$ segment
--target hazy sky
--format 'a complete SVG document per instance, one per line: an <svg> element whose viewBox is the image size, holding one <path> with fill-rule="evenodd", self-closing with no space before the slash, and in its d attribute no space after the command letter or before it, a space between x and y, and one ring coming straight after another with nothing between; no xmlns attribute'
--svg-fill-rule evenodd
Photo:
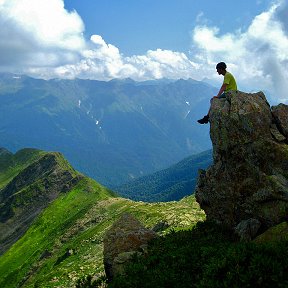
<svg viewBox="0 0 288 288"><path fill-rule="evenodd" d="M22 73L41 78L85 78L107 80L114 78L125 78L130 77L136 80L167 78L192 78L198 80L208 78L221 84L222 78L215 72L215 64L220 61L226 61L229 70L236 76L240 90L251 91L268 90L277 101L288 102L288 97L286 81L288 74L288 7L287 0L243 0L239 1L213 0L76 0L0 0L0 71Z"/></svg>

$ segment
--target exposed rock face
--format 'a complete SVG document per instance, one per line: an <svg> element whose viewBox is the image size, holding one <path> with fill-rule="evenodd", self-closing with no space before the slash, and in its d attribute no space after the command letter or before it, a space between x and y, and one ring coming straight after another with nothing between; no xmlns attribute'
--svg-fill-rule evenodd
<svg viewBox="0 0 288 288"><path fill-rule="evenodd" d="M125 213L121 217L117 222L115 222L108 232L105 234L104 241L104 261L105 271L108 279L112 279L116 274L122 274L125 264L137 253L143 253L147 245L148 241L156 237L156 233L153 231L145 228L138 220L134 218L131 214Z"/></svg>
<svg viewBox="0 0 288 288"><path fill-rule="evenodd" d="M288 105L280 104L276 106L273 106L271 110L275 120L275 122L278 128L285 137L288 138Z"/></svg>
<svg viewBox="0 0 288 288"><path fill-rule="evenodd" d="M82 176L67 165L63 163L62 154L54 152L55 153L47 153L40 158L36 160L18 173L7 185L0 190L0 255L4 252L25 233L29 226L33 221L41 212L45 208L62 193L71 190L82 178Z"/></svg>
<svg viewBox="0 0 288 288"><path fill-rule="evenodd" d="M213 165L206 171L200 171L195 195L197 200L206 213L208 219L215 220L233 229L242 221L237 231L245 231L245 235L240 236L248 239L247 231L252 231L254 235L249 235L252 239L257 233L255 226L261 226L260 230L276 225L286 219L288 214L288 132L288 105L281 104L271 109L263 93L261 92L251 94L239 92L228 93L227 99L214 99L211 107L210 118L210 135L213 146ZM253 225L253 229L251 230L251 223L257 224L259 220L260 225Z"/></svg>
<svg viewBox="0 0 288 288"><path fill-rule="evenodd" d="M256 236L261 224L259 220L250 218L251 219L241 221L235 228L236 235L237 234L238 234L240 238L240 240L245 241L249 241L253 239Z"/></svg>

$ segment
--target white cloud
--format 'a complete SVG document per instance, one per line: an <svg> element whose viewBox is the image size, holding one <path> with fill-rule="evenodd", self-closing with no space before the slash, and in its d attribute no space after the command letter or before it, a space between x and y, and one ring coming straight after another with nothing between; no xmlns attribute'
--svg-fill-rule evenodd
<svg viewBox="0 0 288 288"><path fill-rule="evenodd" d="M68 13L64 8L63 2L58 0L51 0L47 1L39 0L9 0L9 2L4 0L4 4L2 7L3 13L7 13L9 18L11 18L22 28L24 33L33 34L36 41L45 46L50 46L54 47L55 45L60 48L75 50L81 48L83 44L83 40L80 35L84 28L82 21L78 15L74 12Z"/></svg>
<svg viewBox="0 0 288 288"><path fill-rule="evenodd" d="M79 15L75 12L68 13L64 8L64 4L62 0L2 0L0 3L0 36L1 40L0 45L0 64L2 69L19 69L29 67L38 67L60 65L66 62L74 62L79 56L78 50L85 46L85 41L82 34L84 30L84 25Z"/></svg>
<svg viewBox="0 0 288 288"><path fill-rule="evenodd" d="M108 43L99 35L94 35L87 41L83 38L84 24L77 12L69 12L65 10L63 0L0 0L0 36L2 40L0 44L0 64L1 70L28 74L32 76L44 78L52 78L56 77L69 78L77 77L82 78L101 79L124 78L129 77L139 80L167 77L168 78L184 78L193 77L191 73L195 70L196 64L189 60L185 54L161 49L154 51L149 50L145 55L136 55L129 57L123 56L117 47Z"/></svg>
<svg viewBox="0 0 288 288"><path fill-rule="evenodd" d="M228 63L228 68L235 74L241 87L245 89L256 90L267 90L271 91L273 97L284 102L288 102L288 94L286 80L288 76L288 40L286 27L288 26L287 17L288 10L285 1L277 1L272 5L270 9L256 16L246 31L242 32L240 30L222 35L217 27L198 26L194 29L193 36L193 45L194 43L193 57L199 61L204 66L211 67L210 73L216 77L215 68L215 64L220 61L224 61ZM285 13L286 17L279 17Z"/></svg>
<svg viewBox="0 0 288 288"><path fill-rule="evenodd" d="M150 50L145 55L126 58L126 61L133 66L140 72L138 76L140 78L148 79L171 78L187 78L191 77L191 72L195 70L197 64L190 61L184 53L176 52L168 50L158 49L154 51Z"/></svg>
<svg viewBox="0 0 288 288"><path fill-rule="evenodd" d="M124 57L120 52L118 48L111 44L107 44L100 35L93 35L87 45L89 48L82 51L82 58L79 62L58 67L49 71L46 78L49 78L53 76L69 78L74 78L74 77L95 79L108 80L114 78L132 78L136 80L156 79L165 78L187 78L191 77L191 72L194 71L197 65L188 59L184 53L175 52L168 50L164 50L158 49L154 51L150 50L144 55L136 55L129 57ZM42 73L38 70L34 70L33 73Z"/></svg>

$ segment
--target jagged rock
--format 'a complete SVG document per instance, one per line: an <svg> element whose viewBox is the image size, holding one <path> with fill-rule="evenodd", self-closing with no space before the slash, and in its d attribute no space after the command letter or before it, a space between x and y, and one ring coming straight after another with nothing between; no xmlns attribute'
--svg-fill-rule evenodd
<svg viewBox="0 0 288 288"><path fill-rule="evenodd" d="M156 232L160 232L163 231L169 227L169 223L166 221L161 221L157 223L152 229L152 230Z"/></svg>
<svg viewBox="0 0 288 288"><path fill-rule="evenodd" d="M273 117L274 117L276 124L278 128L285 137L288 138L288 105L282 104L282 103L274 107L273 105L271 108Z"/></svg>
<svg viewBox="0 0 288 288"><path fill-rule="evenodd" d="M259 229L261 225L260 221L256 219L252 219L252 218L250 219L241 221L236 227L235 229L236 235L237 233L241 241L249 241L253 239L256 236Z"/></svg>
<svg viewBox="0 0 288 288"><path fill-rule="evenodd" d="M276 124L272 124L270 129L271 133L275 140L277 140L279 142L284 142L286 141L286 137L281 133L277 127L277 125Z"/></svg>
<svg viewBox="0 0 288 288"><path fill-rule="evenodd" d="M206 170L200 170L195 194L197 201L206 213L208 220L213 220L234 229L240 222L252 218L258 220L261 224L261 231L283 221L288 216L288 158L287 131L287 105L279 105L273 108L273 115L263 92L253 93L246 93L238 91L229 93L226 99L214 99L211 106L210 119L210 135L213 146L213 157L214 163ZM282 139L275 137L276 133L283 136ZM279 123L274 126L276 116ZM271 129L277 130L272 136Z"/></svg>
<svg viewBox="0 0 288 288"><path fill-rule="evenodd" d="M110 229L106 233L104 237L104 264L106 275L108 279L112 279L115 275L123 273L124 267L127 263L135 254L144 252L148 242L152 239L156 237L156 233L153 231L144 227L137 219L130 214L124 213L118 221L114 223Z"/></svg>

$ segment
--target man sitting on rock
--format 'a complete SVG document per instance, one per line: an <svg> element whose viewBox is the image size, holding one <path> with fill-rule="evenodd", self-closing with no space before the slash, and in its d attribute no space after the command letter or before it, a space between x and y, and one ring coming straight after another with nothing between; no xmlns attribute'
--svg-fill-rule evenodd
<svg viewBox="0 0 288 288"><path fill-rule="evenodd" d="M234 77L230 72L226 71L227 66L226 65L224 62L221 62L216 65L216 69L219 75L223 75L224 77L223 83L217 95L212 98L211 101L215 98L226 98L226 93L229 91L237 90L237 85L236 81ZM197 121L198 123L203 124L207 124L209 121L209 116L210 108L209 111L207 115L206 115L201 119Z"/></svg>

